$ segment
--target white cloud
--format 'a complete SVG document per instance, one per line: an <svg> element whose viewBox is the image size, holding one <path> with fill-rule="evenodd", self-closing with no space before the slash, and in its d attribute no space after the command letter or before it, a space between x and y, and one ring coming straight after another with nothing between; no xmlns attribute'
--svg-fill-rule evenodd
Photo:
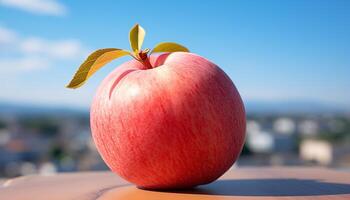
<svg viewBox="0 0 350 200"><path fill-rule="evenodd" d="M60 59L72 59L81 57L83 51L83 47L79 41L70 39L71 40L66 40L52 41L39 38L29 38L22 41L19 48L25 53L28 54L36 54L45 55L53 58Z"/></svg>
<svg viewBox="0 0 350 200"><path fill-rule="evenodd" d="M13 43L17 40L17 34L13 31L5 27L0 26L0 46L3 45L5 45Z"/></svg>
<svg viewBox="0 0 350 200"><path fill-rule="evenodd" d="M13 30L0 26L0 45L1 49L0 54L0 68L2 72L13 73L23 72L44 69L52 66L59 61L80 60L86 55L87 51L78 40L72 39L50 40L37 37L22 37Z"/></svg>
<svg viewBox="0 0 350 200"><path fill-rule="evenodd" d="M30 71L48 68L51 64L50 60L46 58L39 57L33 56L29 56L25 57L13 59L13 58L4 59L0 59L0 68L2 72L2 73L11 72L9 73L16 72L21 72Z"/></svg>
<svg viewBox="0 0 350 200"><path fill-rule="evenodd" d="M67 8L62 4L55 0L0 0L0 4L4 5L5 6L16 8L36 14L41 14L58 16L62 16L66 14L67 12Z"/></svg>
<svg viewBox="0 0 350 200"><path fill-rule="evenodd" d="M60 58L70 59L74 59L81 56L83 47L82 46L79 41L75 40L62 40L64 41L53 42L50 50L50 54L55 57Z"/></svg>

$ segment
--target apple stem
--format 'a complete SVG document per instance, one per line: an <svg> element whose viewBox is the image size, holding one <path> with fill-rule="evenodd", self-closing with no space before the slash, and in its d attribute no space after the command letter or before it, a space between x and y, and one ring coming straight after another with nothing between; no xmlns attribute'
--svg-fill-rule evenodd
<svg viewBox="0 0 350 200"><path fill-rule="evenodd" d="M143 65L145 70L146 69L152 69L153 67L150 62L148 54L149 49L145 49L147 50L142 50L137 53L137 57L140 59L138 59Z"/></svg>
<svg viewBox="0 0 350 200"><path fill-rule="evenodd" d="M142 63L145 67L145 69L152 69L153 67L150 62L148 55L147 58L145 60L144 59Z"/></svg>

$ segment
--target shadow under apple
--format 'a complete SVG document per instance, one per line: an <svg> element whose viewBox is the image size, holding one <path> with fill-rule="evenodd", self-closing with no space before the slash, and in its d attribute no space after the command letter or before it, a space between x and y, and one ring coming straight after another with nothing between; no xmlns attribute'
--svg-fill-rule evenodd
<svg viewBox="0 0 350 200"><path fill-rule="evenodd" d="M117 199L119 200L128 199L126 200L159 199L186 200L190 199L194 200L213 199L213 200L226 199L230 197L252 197L264 197L311 196L338 195L345 195L350 194L350 184L334 183L311 179L233 179L228 179L226 180L219 180L207 185L203 185L193 189L187 190L161 190L163 191L140 189L131 185L117 187L101 192L98 199L101 200L113 200Z"/></svg>
<svg viewBox="0 0 350 200"><path fill-rule="evenodd" d="M196 188L189 190L167 191L173 193L195 194L210 195L238 196L304 196L327 195L346 194L350 194L350 184L345 184L324 182L320 180L304 179L240 179L236 180L219 180L207 185L200 186Z"/></svg>

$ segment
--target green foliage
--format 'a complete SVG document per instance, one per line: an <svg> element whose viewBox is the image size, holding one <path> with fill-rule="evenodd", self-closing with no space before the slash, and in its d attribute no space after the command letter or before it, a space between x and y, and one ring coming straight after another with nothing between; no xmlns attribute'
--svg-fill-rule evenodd
<svg viewBox="0 0 350 200"><path fill-rule="evenodd" d="M4 121L0 121L0 129L6 128L7 126L5 122Z"/></svg>
<svg viewBox="0 0 350 200"><path fill-rule="evenodd" d="M22 119L20 120L23 128L27 130L30 130L46 136L54 136L58 134L59 132L59 124L53 119L49 119L45 117L40 117L38 118L28 118Z"/></svg>
<svg viewBox="0 0 350 200"><path fill-rule="evenodd" d="M334 143L340 142L346 140L350 138L350 136L346 133L350 133L348 132L323 132L319 134L318 139L320 139L328 141Z"/></svg>
<svg viewBox="0 0 350 200"><path fill-rule="evenodd" d="M65 153L63 147L59 146L56 146L52 147L52 148L49 153L50 157L54 159L55 160L62 160L66 154Z"/></svg>
<svg viewBox="0 0 350 200"><path fill-rule="evenodd" d="M245 144L244 144L241 154L241 156L251 155L252 153L248 146Z"/></svg>

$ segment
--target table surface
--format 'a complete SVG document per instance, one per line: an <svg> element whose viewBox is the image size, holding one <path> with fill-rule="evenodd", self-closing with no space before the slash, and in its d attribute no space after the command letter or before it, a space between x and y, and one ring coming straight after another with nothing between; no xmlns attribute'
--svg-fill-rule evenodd
<svg viewBox="0 0 350 200"><path fill-rule="evenodd" d="M152 200L196 200L259 199L350 199L350 173L323 168L278 167L267 168L236 168L229 171L218 180L210 184L201 186L191 190L183 191L152 191L139 189L123 180L119 177L110 172L63 173L49 176L41 176L35 175L16 178L4 182L0 187L0 199L23 200L97 200L135 200L149 199Z"/></svg>

